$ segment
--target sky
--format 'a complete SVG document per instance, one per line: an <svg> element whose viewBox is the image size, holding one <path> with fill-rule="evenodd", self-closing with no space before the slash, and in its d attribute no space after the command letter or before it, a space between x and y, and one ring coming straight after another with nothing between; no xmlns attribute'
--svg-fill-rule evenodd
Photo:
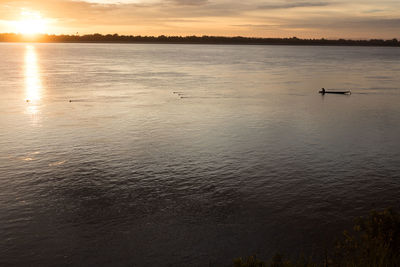
<svg viewBox="0 0 400 267"><path fill-rule="evenodd" d="M396 38L400 39L400 0L255 0L75 0L0 0L0 32L24 32L24 27L36 28L37 32L53 34L88 34L92 33L142 35L206 35L229 36L275 37L324 38L340 38L361 39L380 38L389 39Z"/></svg>

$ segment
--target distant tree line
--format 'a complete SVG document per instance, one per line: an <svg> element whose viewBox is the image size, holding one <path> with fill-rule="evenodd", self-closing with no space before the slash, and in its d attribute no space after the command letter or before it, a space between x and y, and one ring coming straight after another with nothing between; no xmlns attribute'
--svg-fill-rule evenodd
<svg viewBox="0 0 400 267"><path fill-rule="evenodd" d="M400 47L400 42L396 39L386 40L380 39L360 40L338 39L301 39L296 37L286 38L267 38L245 37L238 36L234 37L214 36L167 36L163 35L157 36L141 36L110 34L103 35L98 33L85 35L55 35L41 34L32 36L12 33L4 33L0 35L0 42L37 42L60 43L153 43L192 44L236 44L259 45L324 45L347 46L383 46Z"/></svg>

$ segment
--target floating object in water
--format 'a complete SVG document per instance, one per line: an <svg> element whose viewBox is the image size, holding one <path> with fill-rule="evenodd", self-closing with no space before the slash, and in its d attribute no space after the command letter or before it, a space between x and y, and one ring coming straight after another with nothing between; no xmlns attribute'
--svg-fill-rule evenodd
<svg viewBox="0 0 400 267"><path fill-rule="evenodd" d="M343 91L339 91L325 90L323 87L321 91L318 92L323 95L326 94L351 94L351 91L349 90Z"/></svg>
<svg viewBox="0 0 400 267"><path fill-rule="evenodd" d="M72 102L72 100L69 100L69 102Z"/></svg>
<svg viewBox="0 0 400 267"><path fill-rule="evenodd" d="M30 101L31 100L27 99L26 102L29 103Z"/></svg>

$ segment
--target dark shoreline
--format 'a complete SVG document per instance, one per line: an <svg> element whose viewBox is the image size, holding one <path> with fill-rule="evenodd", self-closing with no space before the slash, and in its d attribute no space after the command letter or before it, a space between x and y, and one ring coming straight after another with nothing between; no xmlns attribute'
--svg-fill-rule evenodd
<svg viewBox="0 0 400 267"><path fill-rule="evenodd" d="M246 37L200 36L156 36L139 36L111 34L103 35L99 34L81 35L51 35L43 34L29 37L21 34L7 33L2 33L0 36L0 42L29 43L104 43L127 44L199 44L222 45L288 45L311 46L349 46L400 47L400 43L397 39L385 40L380 39L360 40L337 39L333 40L321 38L322 39L302 39L294 37L290 38L266 38Z"/></svg>

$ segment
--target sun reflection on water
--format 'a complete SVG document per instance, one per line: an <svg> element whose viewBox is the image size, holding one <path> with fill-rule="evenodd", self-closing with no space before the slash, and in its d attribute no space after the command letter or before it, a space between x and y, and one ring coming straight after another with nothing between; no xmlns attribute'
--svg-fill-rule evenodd
<svg viewBox="0 0 400 267"><path fill-rule="evenodd" d="M35 115L40 111L38 105L41 98L42 91L42 87L39 72L39 66L37 60L37 56L36 52L35 47L31 45L27 45L25 55L25 81L26 101L29 105L26 110L26 114Z"/></svg>
<svg viewBox="0 0 400 267"><path fill-rule="evenodd" d="M26 98L27 102L34 102L40 100L41 96L41 83L39 73L39 67L38 67L36 51L34 46L29 45L26 47L25 60L25 70L26 92Z"/></svg>

